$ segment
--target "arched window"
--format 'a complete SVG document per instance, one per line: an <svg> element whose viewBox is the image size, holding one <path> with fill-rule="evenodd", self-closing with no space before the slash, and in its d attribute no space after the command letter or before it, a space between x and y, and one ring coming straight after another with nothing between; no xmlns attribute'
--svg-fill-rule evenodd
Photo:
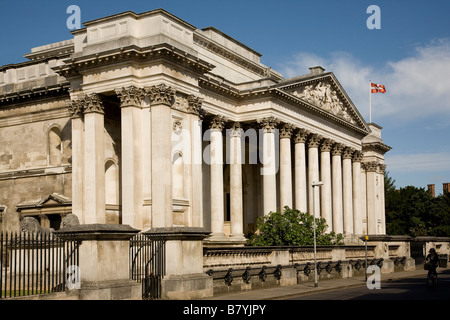
<svg viewBox="0 0 450 320"><path fill-rule="evenodd" d="M111 205L119 205L119 177L117 164L113 160L108 160L105 164L105 203Z"/></svg>
<svg viewBox="0 0 450 320"><path fill-rule="evenodd" d="M52 127L48 132L48 164L51 166L57 166L61 165L62 161L63 147L62 148L61 130L57 127Z"/></svg>

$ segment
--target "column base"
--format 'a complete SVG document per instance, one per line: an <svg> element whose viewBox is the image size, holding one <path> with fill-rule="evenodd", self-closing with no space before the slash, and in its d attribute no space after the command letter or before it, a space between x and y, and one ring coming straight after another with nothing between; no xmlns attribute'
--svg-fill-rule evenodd
<svg viewBox="0 0 450 320"><path fill-rule="evenodd" d="M246 238L242 236L234 236L230 235L230 237L226 237L225 234L215 234L217 235L212 234L210 237L204 240L203 245L206 247L241 247L245 245L246 243Z"/></svg>

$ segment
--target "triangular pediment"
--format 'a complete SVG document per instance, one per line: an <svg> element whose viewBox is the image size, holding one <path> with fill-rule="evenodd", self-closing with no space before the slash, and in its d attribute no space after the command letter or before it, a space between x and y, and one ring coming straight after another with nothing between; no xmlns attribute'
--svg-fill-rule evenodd
<svg viewBox="0 0 450 320"><path fill-rule="evenodd" d="M330 73L314 74L285 80L278 88L298 98L309 105L314 107L319 110L323 111L331 117L338 119L368 132L370 131L365 121L345 91L336 78L333 73L329 72Z"/></svg>
<svg viewBox="0 0 450 320"><path fill-rule="evenodd" d="M50 195L49 195L42 199L37 201L30 201L24 202L16 206L16 209L20 211L21 210L25 209L38 208L53 207L60 206L70 206L71 204L71 199L59 194L55 193L54 193Z"/></svg>

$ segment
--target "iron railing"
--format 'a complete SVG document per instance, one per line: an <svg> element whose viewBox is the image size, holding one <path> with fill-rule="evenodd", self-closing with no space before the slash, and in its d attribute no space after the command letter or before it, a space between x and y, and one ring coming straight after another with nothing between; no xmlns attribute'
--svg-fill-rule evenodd
<svg viewBox="0 0 450 320"><path fill-rule="evenodd" d="M65 291L67 284L67 279L71 280L76 279L67 274L68 268L74 266L78 267L79 255L78 253L79 241L66 238L63 239L52 233L37 233L33 234L23 233L0 233L0 282L1 286L0 299Z"/></svg>
<svg viewBox="0 0 450 320"><path fill-rule="evenodd" d="M157 299L161 298L161 283L166 271L165 266L165 257L166 253L165 242L164 240L155 240L144 234L138 234L130 240L129 256L130 262L130 279L134 280L142 284L142 298L147 300Z"/></svg>

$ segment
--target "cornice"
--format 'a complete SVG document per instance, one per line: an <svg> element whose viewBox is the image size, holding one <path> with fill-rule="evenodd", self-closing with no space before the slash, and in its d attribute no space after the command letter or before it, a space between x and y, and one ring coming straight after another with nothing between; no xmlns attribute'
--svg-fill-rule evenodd
<svg viewBox="0 0 450 320"><path fill-rule="evenodd" d="M0 95L0 108L5 106L6 107L12 105L27 103L36 101L54 98L64 96L69 96L70 82L65 82L60 84L51 86L37 88Z"/></svg>
<svg viewBox="0 0 450 320"><path fill-rule="evenodd" d="M368 143L363 143L362 145L363 151L374 151L379 152L382 154L384 154L393 149L392 148L392 147L380 142L372 142Z"/></svg>
<svg viewBox="0 0 450 320"><path fill-rule="evenodd" d="M189 69L197 73L202 74L206 73L212 70L215 66L167 43L143 48L133 45L104 52L100 54L94 54L78 57L74 56L63 61L64 65L52 68L54 71L63 77L68 78L80 76L84 73L97 68L103 67L126 62L146 63L152 61L161 60L168 61Z"/></svg>

